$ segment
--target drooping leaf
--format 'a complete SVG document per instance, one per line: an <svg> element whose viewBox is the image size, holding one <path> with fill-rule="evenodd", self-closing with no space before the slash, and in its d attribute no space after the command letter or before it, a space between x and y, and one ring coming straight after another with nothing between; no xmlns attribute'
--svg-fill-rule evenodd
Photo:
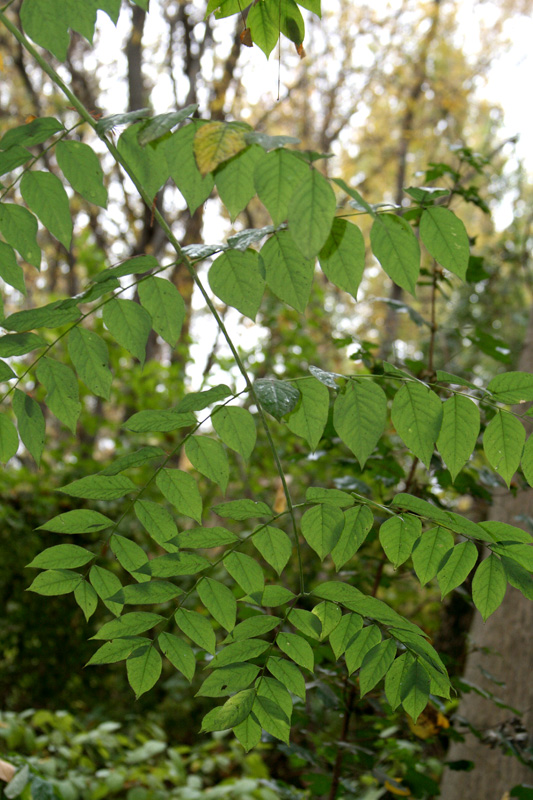
<svg viewBox="0 0 533 800"><path fill-rule="evenodd" d="M227 571L243 590L246 594L260 601L264 587L264 577L262 569L256 560L245 554L235 551L228 554L224 559L224 565Z"/></svg>
<svg viewBox="0 0 533 800"><path fill-rule="evenodd" d="M314 668L314 657L312 649L306 640L296 634L281 631L276 638L276 642L280 650L286 654L295 663L308 669L312 672Z"/></svg>
<svg viewBox="0 0 533 800"><path fill-rule="evenodd" d="M46 569L71 569L85 565L94 558L94 554L82 547L71 544L63 544L50 547L38 554L26 567Z"/></svg>
<svg viewBox="0 0 533 800"><path fill-rule="evenodd" d="M370 381L352 380L347 383L345 390L338 395L334 405L333 422L337 433L358 459L362 469L373 451L383 432L385 426L387 413L387 400L384 392L377 384Z"/></svg>
<svg viewBox="0 0 533 800"><path fill-rule="evenodd" d="M255 691L252 689L246 689L232 696L223 706L217 707L208 712L203 718L201 732L208 732L220 730L225 730L237 726L247 718L251 712L255 697Z"/></svg>
<svg viewBox="0 0 533 800"><path fill-rule="evenodd" d="M229 250L218 257L210 268L208 278L210 287L217 297L225 303L235 308L254 321L258 311L263 297L265 282L259 268L258 256L254 251L248 250L244 252L236 250Z"/></svg>
<svg viewBox="0 0 533 800"><path fill-rule="evenodd" d="M291 692L304 700L306 695L305 682L304 677L294 662L277 656L270 656L267 663L267 667L270 672L279 681Z"/></svg>
<svg viewBox="0 0 533 800"><path fill-rule="evenodd" d="M521 459L521 465L524 476L529 485L533 487L533 437L531 434L525 443Z"/></svg>
<svg viewBox="0 0 533 800"><path fill-rule="evenodd" d="M246 752L248 752L259 744L261 740L261 727L250 714L245 720L234 727L233 731L236 737Z"/></svg>
<svg viewBox="0 0 533 800"><path fill-rule="evenodd" d="M372 690L387 673L393 662L396 655L397 647L393 639L386 639L375 646L367 652L363 659L360 670L359 680L360 692L361 696Z"/></svg>
<svg viewBox="0 0 533 800"><path fill-rule="evenodd" d="M33 398L16 388L13 397L13 409L17 419L18 431L20 438L38 466L39 466L42 453L44 448L45 432L45 422L43 414L39 405Z"/></svg>
<svg viewBox="0 0 533 800"><path fill-rule="evenodd" d="M279 37L279 30L271 4L262 0L250 8L247 18L246 23L251 33L252 41L265 53L267 59L276 45Z"/></svg>
<svg viewBox="0 0 533 800"><path fill-rule="evenodd" d="M215 171L215 182L220 198L230 215L232 222L240 212L244 209L255 194L255 188L253 179L255 167L267 156L260 145L255 144L248 146L230 159L226 161Z"/></svg>
<svg viewBox="0 0 533 800"><path fill-rule="evenodd" d="M452 534L447 530L439 526L424 532L415 544L412 553L412 559L415 572L422 586L426 585L429 581L433 579L437 573L440 564L449 551L453 548L454 542Z"/></svg>
<svg viewBox="0 0 533 800"><path fill-rule="evenodd" d="M17 262L15 253L12 247L4 242L0 242L0 277L8 284L19 291L26 296L26 289L24 277L24 272Z"/></svg>
<svg viewBox="0 0 533 800"><path fill-rule="evenodd" d="M116 341L143 364L146 356L146 346L152 325L150 314L139 304L131 300L114 298L103 307L103 321L109 331Z"/></svg>
<svg viewBox="0 0 533 800"><path fill-rule="evenodd" d="M401 690L402 705L405 711L412 717L415 722L426 706L429 698L430 688L430 678L426 670L420 660L415 660L408 668L405 673Z"/></svg>
<svg viewBox="0 0 533 800"><path fill-rule="evenodd" d="M135 485L128 477L119 475L113 476L90 475L74 481L60 488L60 491L70 496L90 499L107 500L112 500L120 498L136 489Z"/></svg>
<svg viewBox="0 0 533 800"><path fill-rule="evenodd" d="M31 159L32 155L29 150L19 145L14 145L9 148L0 152L0 176L4 175L21 166Z"/></svg>
<svg viewBox="0 0 533 800"><path fill-rule="evenodd" d="M205 123L198 120L193 120L171 135L164 145L164 153L166 157L170 176L183 196L192 215L196 210L210 195L214 185L214 178L210 172L203 177L196 165L193 148L193 142L196 131Z"/></svg>
<svg viewBox="0 0 533 800"><path fill-rule="evenodd" d="M331 553L336 569L339 570L353 557L366 538L373 525L373 514L367 506L360 505L349 509L344 514L344 526L340 538Z"/></svg>
<svg viewBox="0 0 533 800"><path fill-rule="evenodd" d="M254 174L255 188L260 199L267 209L276 227L287 218L289 203L295 190L307 176L308 168L302 160L295 154L283 149L276 149L267 155L262 161L257 164Z"/></svg>
<svg viewBox="0 0 533 800"><path fill-rule="evenodd" d="M379 536L380 542L388 558L392 563L395 569L406 561L411 554L414 545L421 533L421 522L418 518L407 514L392 517L386 520L380 527Z"/></svg>
<svg viewBox="0 0 533 800"><path fill-rule="evenodd" d="M39 361L36 371L36 375L47 391L46 404L52 413L74 433L76 432L76 424L81 411L81 404L79 400L78 384L74 374L69 367L49 357L45 357Z"/></svg>
<svg viewBox="0 0 533 800"><path fill-rule="evenodd" d="M398 433L408 448L429 468L435 444L439 435L442 419L442 404L437 395L427 388L418 383L405 383L394 397L391 414L392 421Z"/></svg>
<svg viewBox="0 0 533 800"><path fill-rule="evenodd" d="M117 149L132 170L135 176L149 197L153 199L169 176L169 170L166 160L159 154L156 146L148 144L144 147L139 144L138 138L140 133L148 126L146 122L138 122L126 128L118 140Z"/></svg>
<svg viewBox="0 0 533 800"><path fill-rule="evenodd" d="M91 147L81 142L72 140L62 140L56 144L55 152L58 164L65 177L72 187L88 201L104 208L107 208L107 192L103 180L104 174L98 157Z"/></svg>
<svg viewBox="0 0 533 800"><path fill-rule="evenodd" d="M64 246L68 251L71 243L73 229L68 197L66 192L59 178L50 172L32 170L24 173L20 185L20 191L29 209L34 212L42 223Z"/></svg>
<svg viewBox="0 0 533 800"><path fill-rule="evenodd" d="M331 552L338 542L344 527L344 515L338 507L324 504L315 506L304 513L301 522L302 535L322 561Z"/></svg>
<svg viewBox="0 0 533 800"><path fill-rule="evenodd" d="M474 566L477 560L478 554L476 547L471 541L465 541L454 546L452 550L447 553L437 573L437 578L441 592L442 597L443 597L463 582L466 578Z"/></svg>
<svg viewBox="0 0 533 800"><path fill-rule="evenodd" d="M254 449L257 435L255 422L251 413L246 409L236 406L220 406L215 408L212 419L213 428L224 444L240 454L246 460L250 457Z"/></svg>
<svg viewBox="0 0 533 800"><path fill-rule="evenodd" d="M39 270L41 259L41 251L36 241L38 226L35 216L22 206L11 203L0 203L0 231L8 244L15 248L24 260Z"/></svg>
<svg viewBox="0 0 533 800"><path fill-rule="evenodd" d="M462 221L449 209L438 206L424 209L420 221L419 230L421 239L428 251L438 263L462 279L465 279L469 261L470 253L468 234Z"/></svg>
<svg viewBox="0 0 533 800"><path fill-rule="evenodd" d="M416 285L420 269L420 247L409 223L401 217L393 214L380 214L374 222L371 231L371 239L372 251L390 278L399 286L414 295L416 291Z"/></svg>
<svg viewBox="0 0 533 800"><path fill-rule="evenodd" d="M328 279L331 283L347 292L357 299L357 291L363 275L365 264L365 247L363 235L357 226L341 218L335 218L326 241L318 254L320 266Z"/></svg>
<svg viewBox="0 0 533 800"><path fill-rule="evenodd" d="M158 580L153 582L152 580L142 583L131 584L123 587L120 592L112 598L126 605L144 605L161 604L166 603L171 600L182 594L182 590L174 584L167 581Z"/></svg>
<svg viewBox="0 0 533 800"><path fill-rule="evenodd" d="M331 489L320 487L309 487L306 491L305 498L307 502L322 503L343 508L353 506L355 502L354 497L344 491L336 489Z"/></svg>
<svg viewBox="0 0 533 800"><path fill-rule="evenodd" d="M74 590L77 585L81 582L82 577L79 573L66 569L48 569L37 576L27 590L46 596L53 596L67 594Z"/></svg>
<svg viewBox="0 0 533 800"><path fill-rule="evenodd" d="M151 689L157 682L160 676L162 668L162 662L160 654L153 645L149 645L145 648L140 648L133 651L127 658L126 663L128 681L134 692L137 698Z"/></svg>
<svg viewBox="0 0 533 800"><path fill-rule="evenodd" d="M196 482L192 475L181 470L175 469L164 469L159 472L156 477L156 483L158 487L167 500L182 514L191 518L201 524L202 506L202 499Z"/></svg>
<svg viewBox="0 0 533 800"><path fill-rule="evenodd" d="M216 638L210 621L204 616L197 612L179 608L175 614L175 620L181 631L200 647L210 654L214 656L216 644Z"/></svg>
<svg viewBox="0 0 533 800"><path fill-rule="evenodd" d="M210 674L204 681L196 696L213 697L221 697L232 694L247 688L256 677L260 669L257 665L248 663L238 664L239 663L226 667L221 667Z"/></svg>
<svg viewBox="0 0 533 800"><path fill-rule="evenodd" d="M86 621L88 621L95 611L98 604L98 597L92 585L86 580L82 580L74 589L74 597L78 605L81 609L85 617Z"/></svg>
<svg viewBox="0 0 533 800"><path fill-rule="evenodd" d="M475 573L472 584L472 599L485 621L501 604L505 595L507 584L507 579L504 568L500 559L496 555L491 554L479 565Z"/></svg>
<svg viewBox="0 0 533 800"><path fill-rule="evenodd" d="M123 608L123 604L109 599L121 590L122 584L116 575L108 570L97 565L93 565L90 570L89 577L91 584L106 607L116 616L120 615Z"/></svg>
<svg viewBox="0 0 533 800"><path fill-rule="evenodd" d="M366 655L377 645L381 642L381 633L379 629L376 625L368 625L360 630L355 636L345 652L345 660L349 676L355 671L360 668Z"/></svg>
<svg viewBox="0 0 533 800"><path fill-rule="evenodd" d="M0 461L5 464L16 454L19 444L19 440L17 431L12 421L5 415L2 414L0 416Z"/></svg>
<svg viewBox="0 0 533 800"><path fill-rule="evenodd" d="M271 379L260 379L254 382L254 391L264 409L279 421L282 417L294 410L300 398L300 393L296 386L286 381Z"/></svg>
<svg viewBox="0 0 533 800"><path fill-rule="evenodd" d="M314 261L304 256L293 240L288 231L280 231L271 236L263 246L260 252L260 257L263 265L266 283L278 298L303 314L309 299L314 272Z"/></svg>
<svg viewBox="0 0 533 800"><path fill-rule="evenodd" d="M294 0L279 0L278 13L278 19L281 33L298 46L303 42L305 33L305 24L302 15L298 6Z"/></svg>
<svg viewBox="0 0 533 800"><path fill-rule="evenodd" d="M270 699L283 711L289 721L291 719L293 707L292 699L288 690L283 683L276 679L268 676L262 675L256 682L257 697L261 698L264 697Z"/></svg>
<svg viewBox="0 0 533 800"><path fill-rule="evenodd" d="M288 214L289 231L293 241L306 259L313 259L326 243L332 227L336 206L335 195L329 183L323 175L315 169L311 169L293 194L289 203Z"/></svg>
<svg viewBox="0 0 533 800"><path fill-rule="evenodd" d="M138 291L141 304L148 312L152 320L153 329L173 348L177 343L186 314L185 304L181 295L173 283L162 278L152 276L139 284Z"/></svg>
<svg viewBox="0 0 533 800"><path fill-rule="evenodd" d="M196 665L195 657L191 647L184 642L180 637L163 631L159 634L158 643L162 651L166 656L175 668L179 670L190 683L194 676Z"/></svg>
<svg viewBox="0 0 533 800"><path fill-rule="evenodd" d="M338 624L330 634L329 639L335 658L338 660L343 654L353 641L355 637L363 627L363 620L361 616L355 613L347 613L341 617Z"/></svg>
<svg viewBox="0 0 533 800"><path fill-rule="evenodd" d="M220 582L208 577L204 577L198 584L197 589L199 597L203 604L217 622L229 632L235 627L237 606L235 598L229 588Z"/></svg>
<svg viewBox="0 0 533 800"><path fill-rule="evenodd" d="M425 500L406 493L399 493L393 498L392 505L411 512L451 530L466 536L488 542L495 542L494 538L489 531L492 523L477 524L459 514L441 509Z"/></svg>
<svg viewBox="0 0 533 800"><path fill-rule="evenodd" d="M511 414L499 409L486 427L483 437L483 447L488 460L491 465L502 477L509 487L512 478L519 466L526 438L525 429L521 422Z"/></svg>
<svg viewBox="0 0 533 800"><path fill-rule="evenodd" d="M194 154L198 168L203 177L247 147L247 143L245 138L246 128L234 123L209 122L197 129L194 136L193 145Z"/></svg>
<svg viewBox="0 0 533 800"><path fill-rule="evenodd" d="M329 392L325 385L312 376L298 381L297 386L300 393L300 401L287 420L288 429L307 440L311 450L316 450L322 436L328 418L329 404Z"/></svg>
<svg viewBox="0 0 533 800"><path fill-rule="evenodd" d="M321 623L320 641L324 640L328 637L341 621L342 613L339 607L335 604L327 601L323 601L315 606L312 610L312 613L318 617Z"/></svg>
<svg viewBox="0 0 533 800"><path fill-rule="evenodd" d="M68 338L68 351L79 378L96 395L105 399L109 399L112 380L112 375L109 368L109 358L106 344L97 334L80 326L76 326L71 331Z"/></svg>
<svg viewBox="0 0 533 800"><path fill-rule="evenodd" d="M256 718L263 729L273 736L288 744L290 733L290 722L288 717L281 707L271 699L263 696L257 696L253 705L253 713Z"/></svg>
<svg viewBox="0 0 533 800"><path fill-rule="evenodd" d="M407 651L395 659L393 663L390 667L385 678L385 691L387 699L394 712L400 705L402 700L402 689L405 683L405 679L410 667L414 661L414 657Z"/></svg>
<svg viewBox="0 0 533 800"><path fill-rule="evenodd" d="M441 427L437 441L437 446L454 480L470 456L475 446L479 432L480 424L480 416L478 406L468 398L462 395L454 395L445 401L442 407L443 414Z"/></svg>
<svg viewBox="0 0 533 800"><path fill-rule="evenodd" d="M270 526L266 526L253 536L252 541L265 560L274 568L279 576L285 567L292 553L292 544L287 534L277 528Z"/></svg>
<svg viewBox="0 0 533 800"><path fill-rule="evenodd" d="M229 479L229 464L226 452L222 444L216 440L206 436L191 436L187 441L185 447L185 452L193 467L218 485L223 493L225 493Z"/></svg>

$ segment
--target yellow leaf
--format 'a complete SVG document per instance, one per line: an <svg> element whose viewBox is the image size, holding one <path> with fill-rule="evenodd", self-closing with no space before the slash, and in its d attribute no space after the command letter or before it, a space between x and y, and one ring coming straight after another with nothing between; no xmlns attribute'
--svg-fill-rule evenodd
<svg viewBox="0 0 533 800"><path fill-rule="evenodd" d="M200 127L195 135L193 145L194 153L199 171L204 176L211 172L222 163L228 160L246 147L247 143L245 138L246 130L233 125L220 122L211 122Z"/></svg>
<svg viewBox="0 0 533 800"><path fill-rule="evenodd" d="M392 781L386 780L384 786L389 792L397 796L402 796L404 797L412 795L410 789L406 787L402 787L397 780Z"/></svg>
<svg viewBox="0 0 533 800"><path fill-rule="evenodd" d="M419 717L416 723L408 716L408 723L411 730L416 736L424 740L436 735L439 731L450 727L449 721L444 715L429 704Z"/></svg>

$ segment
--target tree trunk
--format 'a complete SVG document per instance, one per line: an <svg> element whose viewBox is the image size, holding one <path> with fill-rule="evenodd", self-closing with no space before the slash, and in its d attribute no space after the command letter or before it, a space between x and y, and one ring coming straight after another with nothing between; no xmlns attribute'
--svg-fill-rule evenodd
<svg viewBox="0 0 533 800"><path fill-rule="evenodd" d="M476 612L470 634L470 654L467 660L464 679L490 692L505 703L521 712L520 722L529 734L528 739L515 741L517 748L531 746L533 726L533 682L530 677L533 664L533 603L516 590L509 587L501 607L484 624L480 615ZM446 770L441 786L441 800L507 800L508 794L515 785L522 783L533 784L533 770L511 755L506 755L501 747L495 743L501 734L513 740L516 717L512 710L498 708L492 701L472 692L463 697L459 709L459 715L484 734L486 741L481 741L467 730L464 742L453 742L446 761L468 760L475 762L475 769L469 772ZM519 515L533 516L533 490L522 491L514 495L507 490L496 493L488 518L524 527ZM519 370L533 372L533 310L532 306L525 341L519 363ZM501 687L485 676L481 669L505 683Z"/></svg>

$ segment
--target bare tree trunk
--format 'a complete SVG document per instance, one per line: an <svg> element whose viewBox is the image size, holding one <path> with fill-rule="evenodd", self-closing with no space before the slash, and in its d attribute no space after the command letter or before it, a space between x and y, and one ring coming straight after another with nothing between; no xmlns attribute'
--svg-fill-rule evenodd
<svg viewBox="0 0 533 800"><path fill-rule="evenodd" d="M531 745L533 726L533 682L531 678L533 663L533 603L516 590L509 587L503 604L485 624L477 612L470 632L471 651L468 657L464 676L466 680L492 693L506 704L522 712L521 724L529 733L529 741L516 741L518 748ZM464 742L453 742L446 761L468 760L475 762L475 769L469 772L446 770L441 787L441 800L503 800L514 786L521 783L533 784L533 770L503 751L499 746L491 748L490 740L502 732L513 739L513 710L498 708L492 701L472 692L462 699L459 709L460 716L484 733L487 740L483 743L468 730ZM489 518L522 527L520 515L533 516L533 490L526 490L514 495L506 490L496 494L490 511ZM519 370L533 372L533 310L532 306L524 345L519 363ZM486 677L487 673L506 683L501 687Z"/></svg>

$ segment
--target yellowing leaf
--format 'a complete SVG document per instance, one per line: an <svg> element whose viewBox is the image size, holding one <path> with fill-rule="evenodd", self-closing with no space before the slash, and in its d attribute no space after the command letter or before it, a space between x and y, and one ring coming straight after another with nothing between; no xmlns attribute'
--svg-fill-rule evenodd
<svg viewBox="0 0 533 800"><path fill-rule="evenodd" d="M245 137L247 129L220 122L211 122L200 127L195 133L193 147L195 157L198 168L203 177L220 165L244 149L247 145Z"/></svg>
<svg viewBox="0 0 533 800"><path fill-rule="evenodd" d="M402 787L397 781L392 782L386 779L384 786L391 794L404 797L412 795L410 789L406 787Z"/></svg>

